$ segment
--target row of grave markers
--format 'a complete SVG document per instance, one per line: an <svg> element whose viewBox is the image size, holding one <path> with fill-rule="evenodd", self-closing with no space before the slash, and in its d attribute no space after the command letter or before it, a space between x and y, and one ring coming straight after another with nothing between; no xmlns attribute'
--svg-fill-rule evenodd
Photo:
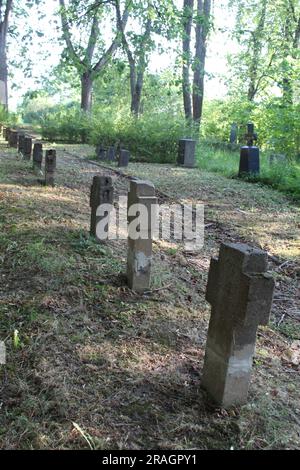
<svg viewBox="0 0 300 470"><path fill-rule="evenodd" d="M103 145L99 145L96 149L96 154L98 158L100 161L117 162L118 167L127 167L129 163L130 159L130 152L118 146L104 147Z"/></svg>
<svg viewBox="0 0 300 470"><path fill-rule="evenodd" d="M246 403L249 387L258 326L268 324L272 305L275 282L267 272L267 253L244 244L222 243L218 259L211 260L205 299L211 304L212 310L209 326L203 372L202 384L212 399L219 405L226 408ZM157 203L154 184L133 178L130 182L128 197L128 220L127 281L130 288L137 293L146 293L150 288L152 249L151 228L153 224L151 206ZM92 183L90 200L91 212L91 235L97 239L97 224L105 217L96 215L98 207L103 204L113 204L114 190L111 177L95 176ZM149 220L147 228L140 232L140 236L137 240L131 236L130 229L131 222L130 207L137 204L147 207Z"/></svg>
<svg viewBox="0 0 300 470"><path fill-rule="evenodd" d="M33 138L22 131L18 131L4 126L0 123L0 134L8 143L9 147L16 148L19 154L26 160L30 161L32 156L33 168L35 172L42 172L43 154L43 146L41 142L37 142L33 143ZM45 179L41 182L47 186L54 186L55 173L56 169L56 151L53 149L48 149L45 154Z"/></svg>
<svg viewBox="0 0 300 470"><path fill-rule="evenodd" d="M219 405L226 408L246 403L249 387L258 326L268 324L272 305L275 284L273 279L267 272L267 253L244 244L221 243L219 258L212 258L209 271L206 293L206 299L211 305L212 309L207 338L202 380L202 384L212 399ZM141 294L150 290L152 255L152 228L153 224L151 207L157 203L154 185L150 182L132 178L128 195L128 223L127 278L128 286L134 291ZM102 204L113 204L114 190L111 176L94 176L90 197L91 217L90 234L97 239L97 226L103 216L99 216L97 210ZM1 126L3 133L10 146L18 148L26 160L30 160L32 151L32 137ZM133 237L130 230L132 220L130 207L137 204L143 205L147 209L149 221L146 229L141 230L139 238ZM179 145L179 164L190 166L196 143L187 138ZM54 185L54 174L56 167L56 150L47 150L45 160L45 184ZM35 143L33 151L33 165L41 170L43 152L41 143Z"/></svg>
<svg viewBox="0 0 300 470"><path fill-rule="evenodd" d="M260 171L260 161L259 148L253 144L257 141L257 135L254 131L254 126L252 123L248 123L247 128L247 132L244 136L247 144L246 146L242 146L240 152L239 176L252 175L257 175ZM196 147L197 141L193 139L185 138L179 141L177 163L180 166L187 168L194 168L196 164ZM117 158L117 153L119 153L118 160L118 167L127 167L129 162L130 154L127 150L120 149L118 150L118 146L115 146L107 148L100 144L96 149L96 154L99 160L102 161L114 162Z"/></svg>

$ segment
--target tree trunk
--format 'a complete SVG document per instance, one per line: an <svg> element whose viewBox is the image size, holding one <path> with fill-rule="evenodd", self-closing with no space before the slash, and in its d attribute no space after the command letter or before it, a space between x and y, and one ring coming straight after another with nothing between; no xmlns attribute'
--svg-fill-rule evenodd
<svg viewBox="0 0 300 470"><path fill-rule="evenodd" d="M252 44L253 42L251 62L249 70L249 77L250 79L248 89L248 101L252 102L257 94L258 88L258 73L260 60L260 56L263 45L263 38L265 26L267 6L268 0L263 0L261 12L259 21L258 25L256 29L252 34Z"/></svg>
<svg viewBox="0 0 300 470"><path fill-rule="evenodd" d="M184 0L183 13L183 31L182 48L183 56L182 58L183 62L182 75L183 97L184 108L185 116L188 121L192 121L192 108L191 91L190 76L191 54L191 33L192 29L193 17L194 0Z"/></svg>
<svg viewBox="0 0 300 470"><path fill-rule="evenodd" d="M204 78L205 72L206 50L206 42L208 37L211 5L211 0L198 0L197 5L197 15L198 19L196 29L196 49L194 63L194 71L193 94L193 119L199 128L200 126L202 116L204 93Z"/></svg>
<svg viewBox="0 0 300 470"><path fill-rule="evenodd" d="M0 105L6 110L8 110L8 75L7 58L5 49L5 47L3 51L2 43L1 42L0 51Z"/></svg>
<svg viewBox="0 0 300 470"><path fill-rule="evenodd" d="M82 75L81 80L81 108L84 112L89 113L91 112L92 106L92 101L93 81L90 72L86 72Z"/></svg>
<svg viewBox="0 0 300 470"><path fill-rule="evenodd" d="M0 30L0 103L7 111L8 107L8 76L7 57L6 53L9 16L13 6L13 0L7 0L3 6L1 1L1 7ZM4 11L1 11L3 7Z"/></svg>
<svg viewBox="0 0 300 470"><path fill-rule="evenodd" d="M132 75L130 80L131 88L131 111L134 116L138 118L140 114L141 110L141 99L144 80L144 70L141 70L136 77L135 68L134 66L134 70L133 72L133 68L131 73Z"/></svg>

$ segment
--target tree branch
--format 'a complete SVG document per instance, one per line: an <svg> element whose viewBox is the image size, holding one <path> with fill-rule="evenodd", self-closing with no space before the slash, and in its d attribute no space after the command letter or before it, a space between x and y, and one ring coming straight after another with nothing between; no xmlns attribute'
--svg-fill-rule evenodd
<svg viewBox="0 0 300 470"><path fill-rule="evenodd" d="M88 44L85 57L85 61L90 65L91 65L92 60L96 45L98 34L99 36L99 27L97 14L98 12L97 10L94 14L92 26Z"/></svg>
<svg viewBox="0 0 300 470"><path fill-rule="evenodd" d="M125 33L125 26L122 20L119 0L116 0L115 5L116 9L117 23L117 28L120 33L121 37L121 42L125 51L127 55L128 59L130 65L134 67L135 63L132 52L131 52ZM129 6L130 2L129 1L127 6L126 7L128 12L128 10Z"/></svg>
<svg viewBox="0 0 300 470"><path fill-rule="evenodd" d="M93 68L93 72L96 73L100 71L107 63L110 59L119 46L120 44L119 24L118 15L117 18L117 33L112 43L102 56L97 63ZM120 21L120 24L123 32L128 20L129 15L129 11L128 9L129 5L131 2L129 1L125 8L124 12ZM116 4L118 4L118 0L116 0ZM120 13L120 8L119 11Z"/></svg>
<svg viewBox="0 0 300 470"><path fill-rule="evenodd" d="M75 64L82 64L82 62L77 54L75 50L71 39L71 35L69 27L66 12L65 0L59 0L61 10L60 10L63 34L69 53L73 61L75 66L77 65Z"/></svg>

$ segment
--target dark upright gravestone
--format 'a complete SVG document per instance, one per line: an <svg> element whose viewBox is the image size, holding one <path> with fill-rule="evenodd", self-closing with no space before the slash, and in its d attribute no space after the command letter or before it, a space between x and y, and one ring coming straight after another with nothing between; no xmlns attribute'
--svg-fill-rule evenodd
<svg viewBox="0 0 300 470"><path fill-rule="evenodd" d="M100 146L97 146L96 150L97 158L102 161L105 161L107 158L107 152L106 147L105 149L102 145L98 145Z"/></svg>
<svg viewBox="0 0 300 470"><path fill-rule="evenodd" d="M56 151L52 149L46 151L45 162L45 185L48 186L54 186L54 178L56 167Z"/></svg>
<svg viewBox="0 0 300 470"><path fill-rule="evenodd" d="M35 143L33 149L33 168L36 170L41 170L42 166L43 154L43 148L42 143Z"/></svg>
<svg viewBox="0 0 300 470"><path fill-rule="evenodd" d="M18 152L23 155L24 155L24 148L25 134L21 134L23 133L19 134L18 141Z"/></svg>
<svg viewBox="0 0 300 470"><path fill-rule="evenodd" d="M241 147L240 160L239 172L239 176L255 174L259 174L260 168L259 148L253 145L256 140L257 142L257 135L254 131L254 124L250 123L247 126L247 133L245 137L248 146Z"/></svg>
<svg viewBox="0 0 300 470"><path fill-rule="evenodd" d="M188 168L193 168L195 165L195 159L196 141L192 139L181 139L179 142L178 158L177 163L182 166Z"/></svg>
<svg viewBox="0 0 300 470"><path fill-rule="evenodd" d="M127 167L129 163L130 156L130 152L126 150L122 149L121 149L119 154L118 167Z"/></svg>
<svg viewBox="0 0 300 470"><path fill-rule="evenodd" d="M105 214L101 215L97 215L97 211L99 207L104 204L108 204L112 206L113 202L113 191L112 178L103 176L95 176L92 183L90 196L91 218L90 235L95 238L97 242L105 241L99 237L101 235L97 229L98 224L106 217ZM105 234L107 235L109 231L109 226L107 225L104 229Z"/></svg>
<svg viewBox="0 0 300 470"><path fill-rule="evenodd" d="M14 148L18 148L18 132L15 130L11 130L9 136L9 146Z"/></svg>
<svg viewBox="0 0 300 470"><path fill-rule="evenodd" d="M237 143L238 131L238 127L237 123L232 123L231 127L230 136L230 142L231 144L235 144Z"/></svg>
<svg viewBox="0 0 300 470"><path fill-rule="evenodd" d="M203 386L216 403L224 408L246 403L251 374L258 325L267 325L269 320L275 283L272 277L266 273L267 269L267 253L244 244L235 244L227 243L221 245L219 259L211 259L206 295L206 300L211 304L212 309L208 332L202 382Z"/></svg>
<svg viewBox="0 0 300 470"><path fill-rule="evenodd" d="M5 139L8 143L9 142L9 138L11 130L9 127L7 129L6 127L5 135Z"/></svg>
<svg viewBox="0 0 300 470"><path fill-rule="evenodd" d="M109 147L107 153L107 160L110 161L115 161L116 157L116 152L115 147Z"/></svg>
<svg viewBox="0 0 300 470"><path fill-rule="evenodd" d="M29 160L31 159L32 149L32 138L29 136L25 136L24 141L24 153L23 151L24 158L25 160Z"/></svg>

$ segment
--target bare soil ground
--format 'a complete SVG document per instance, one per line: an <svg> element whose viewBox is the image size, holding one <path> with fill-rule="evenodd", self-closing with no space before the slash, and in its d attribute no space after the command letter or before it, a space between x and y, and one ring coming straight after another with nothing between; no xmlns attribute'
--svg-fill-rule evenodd
<svg viewBox="0 0 300 470"><path fill-rule="evenodd" d="M300 361L299 237L300 219L299 209L284 196L270 189L195 170L186 170L166 165L131 164L121 176L111 167L97 166L88 161L94 150L87 146L58 146L58 167L56 188L45 188L39 184L30 163L21 160L2 141L0 151L0 258L0 337L7 345L7 365L0 367L0 447L4 449L268 449L300 449L299 365ZM270 326L259 330L249 401L247 405L227 411L214 406L201 388L201 373L210 307L204 300L210 257L217 254L221 241L244 241L268 250L270 257L270 270L276 278L276 291ZM155 242L152 289L147 295L138 296L125 287L126 241L111 241L100 246L89 238L89 192L94 174L110 174L113 178L116 196L127 194L129 174L148 179L155 183L160 201L204 202L206 209L206 236L204 249L197 255L184 252L182 244Z"/></svg>

